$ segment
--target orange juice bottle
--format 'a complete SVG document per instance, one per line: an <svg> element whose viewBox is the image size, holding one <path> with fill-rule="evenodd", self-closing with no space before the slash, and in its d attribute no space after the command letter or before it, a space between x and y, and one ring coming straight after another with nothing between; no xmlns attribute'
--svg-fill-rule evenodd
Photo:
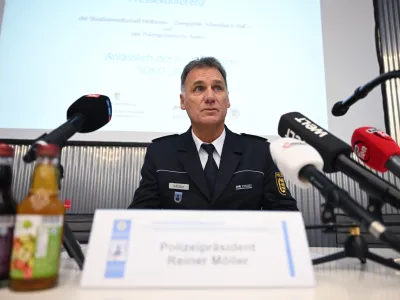
<svg viewBox="0 0 400 300"><path fill-rule="evenodd" d="M58 281L60 255L63 232L64 206L58 197L58 177L59 155L59 147L55 145L37 145L37 160L33 175L30 189L28 195L18 204L13 241L13 247L11 256L9 285L10 289L17 291L30 291L47 289L56 286Z"/></svg>

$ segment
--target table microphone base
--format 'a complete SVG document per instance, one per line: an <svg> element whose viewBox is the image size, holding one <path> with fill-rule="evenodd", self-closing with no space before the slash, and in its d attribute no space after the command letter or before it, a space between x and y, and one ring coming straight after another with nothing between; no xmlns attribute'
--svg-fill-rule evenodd
<svg viewBox="0 0 400 300"><path fill-rule="evenodd" d="M362 264L366 263L368 259L375 262L388 267L398 270L400 270L400 264L396 263L393 259L387 259L373 253L369 251L368 245L364 237L360 233L360 227L351 227L350 230L350 234L346 240L344 244L344 251L339 252L315 259L312 260L314 266L316 265L333 261L349 257L354 258L358 258Z"/></svg>
<svg viewBox="0 0 400 300"><path fill-rule="evenodd" d="M80 270L84 269L83 268L84 260L85 258L83 253L81 247L77 241L72 231L67 222L64 222L64 226L63 243L64 248L68 254L70 258L73 258L76 262Z"/></svg>

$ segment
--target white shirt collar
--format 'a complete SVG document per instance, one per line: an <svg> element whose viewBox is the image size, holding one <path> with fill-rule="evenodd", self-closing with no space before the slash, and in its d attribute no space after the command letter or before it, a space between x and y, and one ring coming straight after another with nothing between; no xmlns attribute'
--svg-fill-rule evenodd
<svg viewBox="0 0 400 300"><path fill-rule="evenodd" d="M222 151L225 138L226 134L225 127L221 135L215 140L211 143L214 145L215 149L215 150L219 155L220 156L222 155ZM192 129L192 136L196 146L198 152L200 151L201 147L201 146L204 142L199 139L194 133Z"/></svg>

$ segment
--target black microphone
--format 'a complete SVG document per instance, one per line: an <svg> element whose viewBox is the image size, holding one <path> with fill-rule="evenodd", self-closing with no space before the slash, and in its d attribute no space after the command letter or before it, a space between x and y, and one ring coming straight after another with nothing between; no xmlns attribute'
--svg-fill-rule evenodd
<svg viewBox="0 0 400 300"><path fill-rule="evenodd" d="M291 112L281 116L278 127L278 136L294 138L305 141L317 150L323 158L324 164L323 172L330 173L341 171L358 182L360 187L369 195L395 207L400 209L400 191L394 186L377 176L367 169L349 157L352 152L352 147L328 132L300 113L298 112Z"/></svg>
<svg viewBox="0 0 400 300"><path fill-rule="evenodd" d="M95 94L92 94L83 96L74 102L67 110L67 121L63 124L48 134L45 133L38 138L23 157L24 162L29 163L36 159L36 145L39 144L48 144L46 143L56 144L62 147L71 136L78 132L81 133L86 133L95 131L106 125L111 120L112 112L112 108L110 99L107 96Z"/></svg>
<svg viewBox="0 0 400 300"><path fill-rule="evenodd" d="M358 87L353 94L346 99L342 101L336 102L332 108L332 115L337 116L342 116L346 114L350 107L354 104L359 100L365 98L374 88L388 80L395 78L400 78L400 71L392 71L382 74L373 80L369 82L363 86Z"/></svg>
<svg viewBox="0 0 400 300"><path fill-rule="evenodd" d="M348 194L346 191L340 188L325 176L321 171L323 168L323 159L316 149L302 141L291 138L282 138L271 143L270 148L271 156L277 167L285 177L296 185L302 188L307 188L312 185L319 190L328 203L331 203L334 207L342 209L347 215L359 222L375 237L400 252L400 240L391 233L387 231L386 227L377 220Z"/></svg>

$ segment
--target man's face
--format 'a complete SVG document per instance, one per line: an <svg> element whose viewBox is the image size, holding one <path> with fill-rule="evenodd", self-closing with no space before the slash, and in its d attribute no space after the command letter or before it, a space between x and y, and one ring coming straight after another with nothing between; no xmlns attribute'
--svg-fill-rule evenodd
<svg viewBox="0 0 400 300"><path fill-rule="evenodd" d="M216 68L195 68L189 72L189 73L184 84L184 90L180 96L181 109L186 110L192 123L197 124L211 125L213 124L224 123L227 112L227 110L230 106L226 85L222 75Z"/></svg>

